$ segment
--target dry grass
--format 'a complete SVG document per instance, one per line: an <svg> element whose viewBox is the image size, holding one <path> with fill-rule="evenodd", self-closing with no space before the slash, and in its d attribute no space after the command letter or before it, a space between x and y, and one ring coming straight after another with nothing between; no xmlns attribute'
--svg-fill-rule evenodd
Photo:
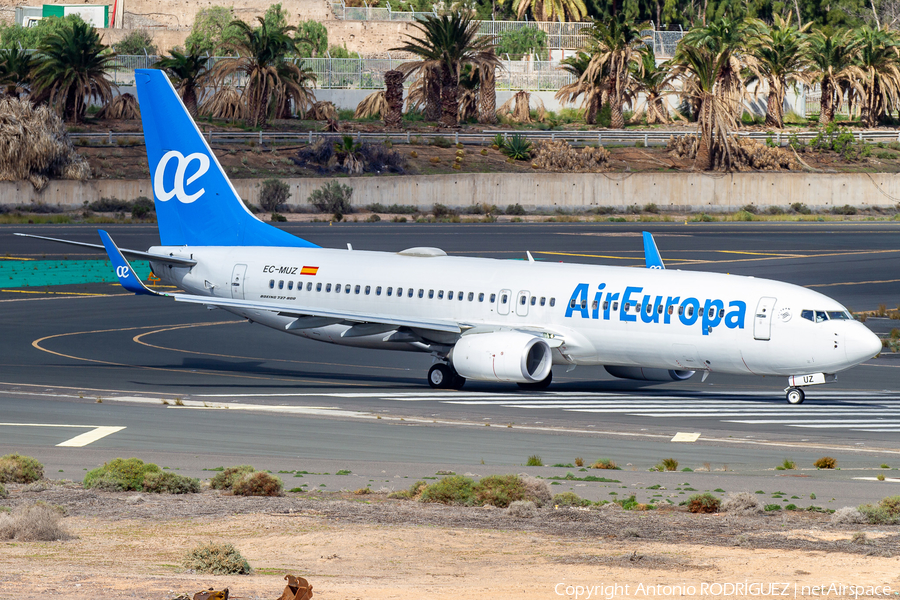
<svg viewBox="0 0 900 600"><path fill-rule="evenodd" d="M389 107L386 98L386 91L378 91L367 96L358 105L354 114L354 119L364 119L376 116L382 117L387 114Z"/></svg>
<svg viewBox="0 0 900 600"><path fill-rule="evenodd" d="M306 113L304 117L305 120L323 120L336 122L338 119L338 115L337 110L333 103L326 101L315 102Z"/></svg>
<svg viewBox="0 0 900 600"><path fill-rule="evenodd" d="M591 468L596 469L600 469L615 470L618 468L616 463L610 459L601 458L591 465Z"/></svg>
<svg viewBox="0 0 900 600"><path fill-rule="evenodd" d="M247 115L247 108L241 93L236 87L230 86L223 86L216 91L210 98L199 106L198 111L201 115L209 116L215 119L234 121L245 119Z"/></svg>
<svg viewBox="0 0 900 600"><path fill-rule="evenodd" d="M523 91L519 91L506 102L497 109L497 115L518 123L532 123L530 104L532 97L530 93ZM534 96L536 111L537 121L542 122L546 119L546 110L543 103L539 97Z"/></svg>
<svg viewBox="0 0 900 600"><path fill-rule="evenodd" d="M752 139L741 136L732 136L733 169L737 171L746 170L764 171L801 170L801 165L792 151L777 147L771 147ZM695 135L671 136L666 148L677 157L684 158L696 159L700 148L700 138ZM716 168L721 171L725 167L720 164Z"/></svg>
<svg viewBox="0 0 900 600"><path fill-rule="evenodd" d="M235 495L246 496L281 496L283 487L281 480L277 477L263 471L245 474L233 483L232 491Z"/></svg>
<svg viewBox="0 0 900 600"><path fill-rule="evenodd" d="M42 502L18 506L11 514L0 514L0 540L33 541L47 541L66 540L72 537L60 523L63 516L61 509L54 507Z"/></svg>
<svg viewBox="0 0 900 600"><path fill-rule="evenodd" d="M722 511L744 515L755 515L764 513L764 507L755 494L747 492L729 493L721 504Z"/></svg>
<svg viewBox="0 0 900 600"><path fill-rule="evenodd" d="M7 181L27 180L38 190L43 189L51 179L75 179L81 181L90 178L90 168L86 160L76 152L68 136L63 122L56 113L45 105L34 107L30 101L4 97L0 102L0 180Z"/></svg>
<svg viewBox="0 0 900 600"><path fill-rule="evenodd" d="M537 516L537 508L534 502L526 500L521 500L512 502L507 509L510 516L521 518L532 518Z"/></svg>
<svg viewBox="0 0 900 600"><path fill-rule="evenodd" d="M814 462L814 467L821 469L835 469L837 466L837 460L831 457L826 456L819 459Z"/></svg>
<svg viewBox="0 0 900 600"><path fill-rule="evenodd" d="M695 494L688 499L688 510L692 513L714 513L718 512L720 504L720 500L715 496L707 492L702 494Z"/></svg>
<svg viewBox="0 0 900 600"><path fill-rule="evenodd" d="M609 161L610 153L602 147L585 146L579 151L573 148L565 140L553 141L544 140L537 143L533 163L538 168L553 172L601 172L609 170Z"/></svg>
<svg viewBox="0 0 900 600"><path fill-rule="evenodd" d="M116 97L100 110L96 117L102 119L125 120L136 120L140 118L140 113L138 101L136 97L129 93L124 93Z"/></svg>

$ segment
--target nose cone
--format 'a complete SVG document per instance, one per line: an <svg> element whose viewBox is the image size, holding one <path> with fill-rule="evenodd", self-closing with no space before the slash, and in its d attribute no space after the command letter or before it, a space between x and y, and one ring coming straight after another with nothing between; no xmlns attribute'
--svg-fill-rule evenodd
<svg viewBox="0 0 900 600"><path fill-rule="evenodd" d="M858 323L847 337L846 344L846 351L848 360L856 364L860 363L873 357L882 351L883 346L880 339L864 325Z"/></svg>

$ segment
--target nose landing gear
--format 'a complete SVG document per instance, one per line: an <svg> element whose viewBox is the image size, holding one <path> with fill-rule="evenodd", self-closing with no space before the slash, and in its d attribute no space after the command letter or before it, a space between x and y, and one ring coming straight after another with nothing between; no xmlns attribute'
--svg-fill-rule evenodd
<svg viewBox="0 0 900 600"><path fill-rule="evenodd" d="M785 388L786 400L793 405L802 404L805 398L805 394L802 388L814 385L826 384L835 382L837 378L835 374L821 373L813 373L813 374L790 376L788 380L789 387Z"/></svg>
<svg viewBox="0 0 900 600"><path fill-rule="evenodd" d="M786 388L786 397L787 401L791 404L802 404L805 398L805 394L802 389L794 387Z"/></svg>

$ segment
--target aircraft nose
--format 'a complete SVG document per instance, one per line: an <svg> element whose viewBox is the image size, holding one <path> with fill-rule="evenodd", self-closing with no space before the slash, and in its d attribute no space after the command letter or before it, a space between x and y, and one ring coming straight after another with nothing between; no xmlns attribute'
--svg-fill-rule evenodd
<svg viewBox="0 0 900 600"><path fill-rule="evenodd" d="M846 350L848 359L857 364L875 356L883 350L882 341L864 325L858 324L847 338Z"/></svg>

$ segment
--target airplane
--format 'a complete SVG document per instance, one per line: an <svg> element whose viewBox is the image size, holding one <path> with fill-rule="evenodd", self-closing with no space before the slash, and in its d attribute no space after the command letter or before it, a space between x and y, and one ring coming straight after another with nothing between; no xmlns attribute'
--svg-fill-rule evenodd
<svg viewBox="0 0 900 600"><path fill-rule="evenodd" d="M786 401L801 404L807 387L836 381L836 373L857 365L881 352L880 340L836 301L817 292L783 282L736 275L666 270L652 235L643 233L646 268L536 262L529 252L525 261L449 256L439 248L415 247L393 253L323 248L259 220L247 209L163 71L139 68L135 73L161 244L145 252L118 248L106 231L99 231L102 245L35 236L42 239L107 250L121 285L130 291L223 309L256 323L308 339L349 346L430 353L435 361L426 378L432 389L460 389L467 380L515 383L526 389L544 389L552 383L552 367L601 366L614 377L650 381L684 381L700 371L704 380L711 373L787 376ZM145 287L127 259L149 260L153 274L185 293L162 293Z"/></svg>

